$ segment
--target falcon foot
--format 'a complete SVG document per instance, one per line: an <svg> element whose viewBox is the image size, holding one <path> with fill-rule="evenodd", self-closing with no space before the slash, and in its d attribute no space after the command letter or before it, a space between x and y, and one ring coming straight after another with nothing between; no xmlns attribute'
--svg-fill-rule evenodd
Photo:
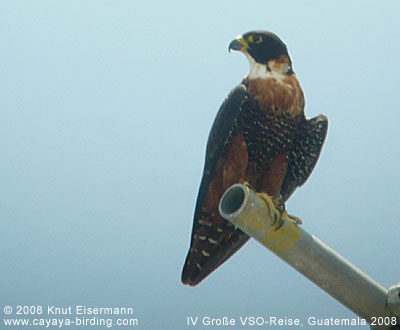
<svg viewBox="0 0 400 330"><path fill-rule="evenodd" d="M302 224L301 219L293 215L289 215L285 208L285 205L280 194L274 196L270 196L264 193L259 193L259 196L267 203L269 210L270 215L275 221L272 226L273 230L276 231L280 229L285 221L292 221L298 225Z"/></svg>

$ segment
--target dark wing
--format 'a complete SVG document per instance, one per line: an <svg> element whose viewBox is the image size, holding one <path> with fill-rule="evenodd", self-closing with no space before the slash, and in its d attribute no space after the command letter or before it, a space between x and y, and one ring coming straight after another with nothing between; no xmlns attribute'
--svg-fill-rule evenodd
<svg viewBox="0 0 400 330"><path fill-rule="evenodd" d="M211 180L215 172L216 166L225 148L225 145L230 141L233 127L242 107L247 95L246 87L241 84L232 90L221 106L218 112L209 135L206 151L206 156L203 176L203 180Z"/></svg>
<svg viewBox="0 0 400 330"><path fill-rule="evenodd" d="M184 284L196 285L232 255L247 241L249 237L220 216L218 210L219 201L223 193L230 185L244 179L239 175L228 180L224 176L226 171L225 164L232 163L229 153L238 162L236 172L244 172L247 165L247 150L241 136L232 140L232 132L244 101L248 95L244 85L240 85L231 92L222 105L212 126L207 145L205 165L195 209L190 248L183 270L181 279Z"/></svg>
<svg viewBox="0 0 400 330"><path fill-rule="evenodd" d="M328 118L322 114L309 120L306 120L300 123L296 131L296 135L294 137L294 146L287 156L288 169L281 189L281 193L284 201L286 201L297 188L305 183L311 174L317 162L326 137L328 126Z"/></svg>

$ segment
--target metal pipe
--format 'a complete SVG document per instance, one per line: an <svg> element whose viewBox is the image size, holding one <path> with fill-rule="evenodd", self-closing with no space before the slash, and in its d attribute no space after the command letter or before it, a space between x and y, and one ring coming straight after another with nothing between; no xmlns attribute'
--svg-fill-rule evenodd
<svg viewBox="0 0 400 330"><path fill-rule="evenodd" d="M374 323L375 318L381 317L393 320L393 309L389 309L387 305L387 290L360 270L316 237L289 220L284 220L282 226L277 230L272 227L275 221L273 214L277 210L271 210L263 197L256 193L246 185L237 184L232 186L225 192L220 201L219 209L221 216L228 220L258 241L325 291L360 317L366 320L369 324ZM375 324L370 329L391 329L392 324L386 325ZM400 315L396 315L399 319Z"/></svg>

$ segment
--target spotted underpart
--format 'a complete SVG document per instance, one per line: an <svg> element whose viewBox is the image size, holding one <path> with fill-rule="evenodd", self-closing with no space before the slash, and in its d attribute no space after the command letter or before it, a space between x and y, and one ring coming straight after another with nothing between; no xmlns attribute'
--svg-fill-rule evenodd
<svg viewBox="0 0 400 330"><path fill-rule="evenodd" d="M286 163L288 164L286 176L286 180L289 185L282 184L284 189L280 191L286 201L297 186L301 186L307 179L311 173L317 161L326 136L327 128L327 118L321 115L308 121L303 114L293 118L283 113L277 117L273 112L266 112L259 107L247 97L230 135L234 135L240 132L244 135L247 146L249 165L247 171L247 179L250 184L258 190L262 190L263 182L266 171L258 171L259 168L268 169L273 159L282 154L285 155Z"/></svg>

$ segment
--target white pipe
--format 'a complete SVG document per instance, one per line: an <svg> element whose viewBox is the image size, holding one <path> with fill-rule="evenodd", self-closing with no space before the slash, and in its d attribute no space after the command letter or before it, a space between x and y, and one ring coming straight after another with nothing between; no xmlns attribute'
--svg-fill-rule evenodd
<svg viewBox="0 0 400 330"><path fill-rule="evenodd" d="M225 192L220 201L219 209L221 216L228 220L269 249L274 253L360 317L366 320L371 325L371 329L391 329L392 324L377 324L376 319L380 317L391 323L400 315L393 316L393 308L387 308L387 290L348 261L316 237L289 220L283 221L283 225L277 230L272 227L275 221L264 198L261 197L246 185L237 184L232 186Z"/></svg>

